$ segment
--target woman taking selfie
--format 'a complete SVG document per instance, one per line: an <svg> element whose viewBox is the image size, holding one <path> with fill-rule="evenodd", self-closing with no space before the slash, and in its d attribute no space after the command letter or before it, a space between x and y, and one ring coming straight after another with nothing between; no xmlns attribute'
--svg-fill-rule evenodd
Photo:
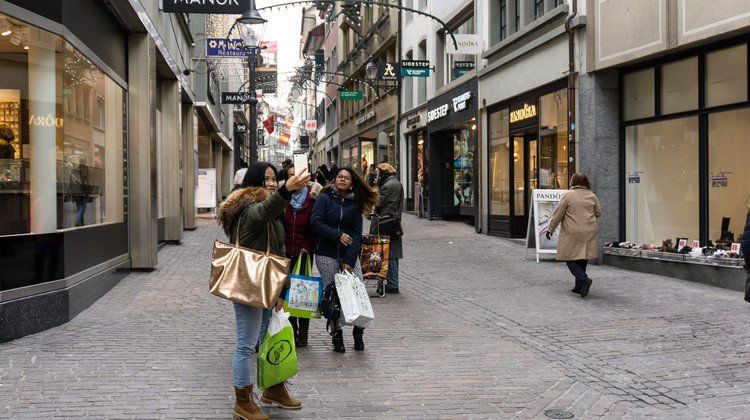
<svg viewBox="0 0 750 420"><path fill-rule="evenodd" d="M363 214L369 214L377 202L378 196L352 168L340 168L333 175L333 183L322 190L313 209L311 226L316 239L315 261L324 283L324 287L334 282L334 276L344 270L351 272L362 280L362 271L359 259L363 225ZM335 321L332 342L336 352L345 353L342 328ZM354 348L358 351L364 350L363 328L354 327Z"/></svg>
<svg viewBox="0 0 750 420"><path fill-rule="evenodd" d="M273 165L266 163L255 163L249 167L240 188L231 194L220 206L217 217L220 224L229 237L231 242L235 243L236 236L239 231L239 246L266 253L269 239L271 252L276 255L285 255L283 222L281 217L292 196L291 191L303 188L309 179L309 174L305 173L300 177L294 176L288 179L285 186L277 188L277 171ZM253 382L256 374L253 368L263 309L233 303L236 322L236 347L233 358L232 366L236 400L234 411L235 418L250 420L270 418L257 405L253 391ZM263 391L261 400L269 404L273 403L287 409L301 409L301 402L290 395L285 381ZM283 300L280 296L276 305L276 311L283 307Z"/></svg>

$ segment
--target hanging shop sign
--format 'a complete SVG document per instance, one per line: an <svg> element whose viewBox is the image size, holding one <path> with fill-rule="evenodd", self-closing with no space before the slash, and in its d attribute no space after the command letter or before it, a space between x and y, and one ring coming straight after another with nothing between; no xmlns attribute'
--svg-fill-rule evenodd
<svg viewBox="0 0 750 420"><path fill-rule="evenodd" d="M306 119L305 127L308 132L313 132L317 131L317 120L315 119L308 119L307 121Z"/></svg>
<svg viewBox="0 0 750 420"><path fill-rule="evenodd" d="M248 128L247 124L243 123L236 123L235 126L235 133L242 134L247 133L248 129Z"/></svg>
<svg viewBox="0 0 750 420"><path fill-rule="evenodd" d="M342 101L359 100L363 100L364 98L364 92L362 91L348 91L342 90L344 91L339 91L339 99Z"/></svg>
<svg viewBox="0 0 750 420"><path fill-rule="evenodd" d="M453 78L458 78L469 72L475 68L475 64L474 61L455 61L453 68Z"/></svg>
<svg viewBox="0 0 750 420"><path fill-rule="evenodd" d="M417 115L410 117L407 118L406 124L408 127L412 127L418 125L421 121L421 115L417 114Z"/></svg>
<svg viewBox="0 0 750 420"><path fill-rule="evenodd" d="M484 48L482 36L477 34L454 34L457 45L456 47L450 34L446 34L445 44L447 54L460 55L476 55L484 53Z"/></svg>
<svg viewBox="0 0 750 420"><path fill-rule="evenodd" d="M520 122L526 120L534 118L537 116L537 109L535 104L529 104L524 102L522 106L510 112L510 123L512 124Z"/></svg>
<svg viewBox="0 0 750 420"><path fill-rule="evenodd" d="M310 136L304 135L299 137L299 142L300 148L304 150L308 150L309 148L310 140Z"/></svg>
<svg viewBox="0 0 750 420"><path fill-rule="evenodd" d="M251 55L255 55L258 53L258 49L254 47L252 48L245 48L242 40L233 38L229 39L225 38L206 38L206 57L246 57Z"/></svg>
<svg viewBox="0 0 750 420"><path fill-rule="evenodd" d="M377 79L382 80L389 81L398 80L400 76L400 66L398 63L382 62L378 64Z"/></svg>
<svg viewBox="0 0 750 420"><path fill-rule="evenodd" d="M250 8L250 0L162 0L163 4L163 11L167 13L183 13L206 14L241 14Z"/></svg>
<svg viewBox="0 0 750 420"><path fill-rule="evenodd" d="M401 65L401 73L403 77L429 77L430 73L430 62L426 60L402 60Z"/></svg>
<svg viewBox="0 0 750 420"><path fill-rule="evenodd" d="M249 92L221 92L221 104L251 104L257 102L256 96Z"/></svg>
<svg viewBox="0 0 750 420"><path fill-rule="evenodd" d="M361 117L356 120L356 125L361 125L375 117L375 112L374 110L369 112L365 115Z"/></svg>

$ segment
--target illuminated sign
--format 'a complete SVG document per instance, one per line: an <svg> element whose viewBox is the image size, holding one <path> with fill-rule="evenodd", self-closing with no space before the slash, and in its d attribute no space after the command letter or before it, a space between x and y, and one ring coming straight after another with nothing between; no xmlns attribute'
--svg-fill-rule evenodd
<svg viewBox="0 0 750 420"><path fill-rule="evenodd" d="M525 102L522 108L511 111L510 116L510 122L513 123L536 117L537 113L536 105L530 105Z"/></svg>

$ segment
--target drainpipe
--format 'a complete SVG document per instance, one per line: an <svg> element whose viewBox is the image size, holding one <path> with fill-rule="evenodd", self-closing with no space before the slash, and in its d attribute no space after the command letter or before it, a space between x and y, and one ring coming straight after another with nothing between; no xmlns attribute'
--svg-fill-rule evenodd
<svg viewBox="0 0 750 420"><path fill-rule="evenodd" d="M577 16L577 0L572 0L572 11L565 19L564 23L565 29L568 35L569 61L569 67L567 81L568 85L567 90L567 101L568 111L567 116L568 142L569 175L576 172L576 162L575 103L575 87L576 83L575 60L575 50L574 31L571 25L572 20Z"/></svg>

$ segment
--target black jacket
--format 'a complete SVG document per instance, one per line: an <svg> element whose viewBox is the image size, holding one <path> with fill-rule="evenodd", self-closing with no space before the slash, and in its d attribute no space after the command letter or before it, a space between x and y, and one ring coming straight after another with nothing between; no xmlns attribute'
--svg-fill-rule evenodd
<svg viewBox="0 0 750 420"><path fill-rule="evenodd" d="M743 238L741 246L745 261L745 266L748 271L750 271L750 210L748 212L744 229Z"/></svg>
<svg viewBox="0 0 750 420"><path fill-rule="evenodd" d="M352 194L342 198L335 189L331 188L321 193L317 199L312 213L311 224L312 231L316 238L316 245L315 254L338 259L354 267L360 254L363 224L363 216ZM346 233L353 238L353 243L348 246L341 244L339 240L342 233Z"/></svg>

